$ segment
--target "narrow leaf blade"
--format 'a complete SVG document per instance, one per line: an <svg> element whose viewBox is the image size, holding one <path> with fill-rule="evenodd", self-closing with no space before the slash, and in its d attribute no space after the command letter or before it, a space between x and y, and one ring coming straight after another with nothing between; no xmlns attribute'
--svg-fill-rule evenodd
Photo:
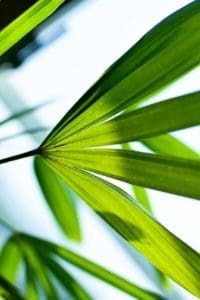
<svg viewBox="0 0 200 300"><path fill-rule="evenodd" d="M200 161L196 160L177 158L169 156L164 156L133 151L113 149L89 149L91 150L61 151L46 153L46 155L52 162L56 169L61 164L67 167L71 166L83 169L114 178L136 185L137 185L176 194L196 199L200 199Z"/></svg>
<svg viewBox="0 0 200 300"><path fill-rule="evenodd" d="M63 231L66 235L66 236L75 241L80 242L81 238L81 234L79 222L77 213L76 208L76 201L75 196L68 186L58 177L40 157L36 157L34 161L34 165L35 173L37 177L39 184L46 200L48 204L58 223Z"/></svg>
<svg viewBox="0 0 200 300"><path fill-rule="evenodd" d="M181 96L156 103L121 115L113 119L98 126L89 127L88 129L80 131L68 138L62 138L59 143L52 144L52 148L57 147L78 148L84 148L117 144L135 141L139 141L146 138L194 126L200 125L200 92L196 92L188 95Z"/></svg>
<svg viewBox="0 0 200 300"><path fill-rule="evenodd" d="M135 45L114 64L108 70L87 93L86 92L75 105L63 118L50 134L43 144L46 146L62 140L63 136L67 137L84 128L104 120L134 104L145 99L172 82L196 66L200 64L200 28L199 24L200 10L200 1L194 1L165 19L150 31Z"/></svg>
<svg viewBox="0 0 200 300"><path fill-rule="evenodd" d="M61 258L65 260L69 263L83 270L92 275L93 275L107 283L112 285L117 288L139 299L144 300L160 300L164 298L161 296L141 288L125 279L101 266L84 257L56 244L28 235L22 234L21 237L24 240L28 241L33 247L37 247L40 251L47 252L58 255Z"/></svg>
<svg viewBox="0 0 200 300"><path fill-rule="evenodd" d="M62 164L56 165L50 159L48 162L63 179L74 189L76 193L106 221L110 225L122 236L145 256L159 269L171 278L195 295L200 297L200 289L199 285L200 277L200 256L192 249L176 237L144 211L138 205L131 197L122 190L111 184L93 175L79 169L69 168Z"/></svg>

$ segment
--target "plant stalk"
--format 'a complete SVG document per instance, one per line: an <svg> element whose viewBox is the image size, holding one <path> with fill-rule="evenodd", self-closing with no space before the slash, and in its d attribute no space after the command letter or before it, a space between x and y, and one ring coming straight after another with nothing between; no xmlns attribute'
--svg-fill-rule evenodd
<svg viewBox="0 0 200 300"><path fill-rule="evenodd" d="M8 157L1 159L0 160L0 164L4 164L9 162L17 160L28 157L38 155L40 153L38 147L37 149L31 150L23 153Z"/></svg>

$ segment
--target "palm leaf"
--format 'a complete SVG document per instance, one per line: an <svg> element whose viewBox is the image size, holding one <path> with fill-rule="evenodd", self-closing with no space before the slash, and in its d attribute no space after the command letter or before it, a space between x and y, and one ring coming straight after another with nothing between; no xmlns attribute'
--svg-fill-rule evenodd
<svg viewBox="0 0 200 300"><path fill-rule="evenodd" d="M150 31L135 45L114 64L108 70L94 85L89 91L85 93L72 109L67 113L50 134L43 144L47 146L49 144L53 144L65 135L66 137L86 127L104 120L140 101L145 99L200 64L200 28L199 24L200 10L200 1L194 1L165 19Z"/></svg>
<svg viewBox="0 0 200 300"><path fill-rule="evenodd" d="M71 166L76 167L121 180L132 184L155 189L197 199L200 199L200 161L180 158L176 158L169 156L164 156L139 152L134 151L110 149L91 149L89 150L57 151L45 152L45 156L51 163L55 169L61 169L64 174L66 173L65 168Z"/></svg>
<svg viewBox="0 0 200 300"><path fill-rule="evenodd" d="M86 172L77 169L65 167L61 164L55 164L51 161L47 161L52 166L85 202L91 207L109 224L122 236L145 256L159 269L171 278L195 295L200 297L200 289L199 285L200 275L200 256L192 249L176 237L144 211L138 205L130 196L120 189L108 182Z"/></svg>
<svg viewBox="0 0 200 300"><path fill-rule="evenodd" d="M83 148L109 145L125 143L125 142L138 141L146 138L181 129L192 127L200 124L200 92L196 92L191 94L153 104L146 107L135 110L132 112L125 113L113 119L98 126L90 127L86 131L81 130L80 132L75 134L70 137L65 138L62 136L60 140L52 144L52 148L57 147L64 148L62 147L73 148Z"/></svg>

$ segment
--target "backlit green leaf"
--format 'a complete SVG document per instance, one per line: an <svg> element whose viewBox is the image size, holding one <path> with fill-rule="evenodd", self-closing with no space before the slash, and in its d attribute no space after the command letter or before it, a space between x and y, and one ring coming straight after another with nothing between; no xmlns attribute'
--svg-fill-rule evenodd
<svg viewBox="0 0 200 300"><path fill-rule="evenodd" d="M29 32L50 15L65 1L63 0L38 0L33 6L26 11L13 22L0 32L0 56L3 54L16 43L25 35ZM0 13L0 18L1 16L1 11Z"/></svg>
<svg viewBox="0 0 200 300"><path fill-rule="evenodd" d="M150 31L112 66L108 70L94 85L88 92L84 94L81 98L64 117L54 129L42 145L46 146L50 144L52 145L60 141L65 137L69 136L80 130L93 124L104 120L109 117L146 98L175 80L179 77L200 64L200 28L199 24L200 12L200 1L193 1L188 5L171 15L156 26Z"/></svg>
<svg viewBox="0 0 200 300"><path fill-rule="evenodd" d="M200 278L200 256L192 249L176 237L144 211L129 195L122 190L108 182L84 171L77 169L67 167L61 163L56 164L50 160L48 162L63 179L73 188L75 192L109 224L122 236L145 256L159 269L178 283L195 295L200 297L200 288L199 284ZM66 251L55 246L55 251L64 257Z"/></svg>
<svg viewBox="0 0 200 300"><path fill-rule="evenodd" d="M40 157L36 157L34 161L34 167L37 178L46 200L48 204L58 223L67 237L71 238L72 240L79 241L81 240L81 236L80 227L76 210L76 197L67 185L57 176L55 174L49 167Z"/></svg>
<svg viewBox="0 0 200 300"><path fill-rule="evenodd" d="M143 140L142 141L143 144L154 152L160 154L175 156L179 157L195 159L199 159L200 157L194 150L179 140L172 136L168 134L167 134L156 137L150 138Z"/></svg>
<svg viewBox="0 0 200 300"><path fill-rule="evenodd" d="M98 126L90 127L84 131L83 130L66 139L63 137L59 143L52 144L52 148L57 147L60 145L61 149L65 147L70 148L83 148L116 144L140 140L146 138L181 129L188 128L193 126L200 125L200 92L196 92L191 94L164 101L147 106L143 108L137 109L131 112L125 113L113 119Z"/></svg>
<svg viewBox="0 0 200 300"><path fill-rule="evenodd" d="M169 156L164 156L139 152L114 149L92 149L88 150L82 150L46 152L45 155L51 162L55 168L64 170L65 166L67 167L71 166L76 167L121 180L132 184L155 189L188 197L200 199L200 161L173 157Z"/></svg>

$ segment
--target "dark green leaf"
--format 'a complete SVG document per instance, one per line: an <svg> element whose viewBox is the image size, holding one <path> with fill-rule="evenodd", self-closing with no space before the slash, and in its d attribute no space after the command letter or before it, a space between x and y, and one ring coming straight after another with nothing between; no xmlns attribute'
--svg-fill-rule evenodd
<svg viewBox="0 0 200 300"><path fill-rule="evenodd" d="M34 275L34 271L33 271L31 266L30 265L26 259L25 269L26 267L26 273L25 277L26 281L26 295L28 300L40 300L39 295L37 288L36 279Z"/></svg>
<svg viewBox="0 0 200 300"><path fill-rule="evenodd" d="M0 276L0 284L4 289L6 291L10 294L8 295L14 298L12 299L19 300L25 300L25 298L24 298L16 287L1 275Z"/></svg>
<svg viewBox="0 0 200 300"><path fill-rule="evenodd" d="M90 127L84 131L83 130L68 138L63 137L59 143L52 144L52 148L61 146L61 149L65 147L70 148L84 148L96 146L102 146L106 145L119 144L127 142L136 141L153 136L198 125L200 125L200 92L195 93L189 94L150 105L143 108L137 109L131 112L125 113L113 119L98 126Z"/></svg>
<svg viewBox="0 0 200 300"><path fill-rule="evenodd" d="M175 80L196 66L200 64L200 28L199 24L200 12L200 1L193 1L193 2L171 15L160 23L150 31L135 45L112 66L108 70L96 83L75 105L63 118L50 134L43 144L44 147L60 142L63 138L71 135L80 130L93 124L104 120L125 109L133 104L143 100Z"/></svg>

